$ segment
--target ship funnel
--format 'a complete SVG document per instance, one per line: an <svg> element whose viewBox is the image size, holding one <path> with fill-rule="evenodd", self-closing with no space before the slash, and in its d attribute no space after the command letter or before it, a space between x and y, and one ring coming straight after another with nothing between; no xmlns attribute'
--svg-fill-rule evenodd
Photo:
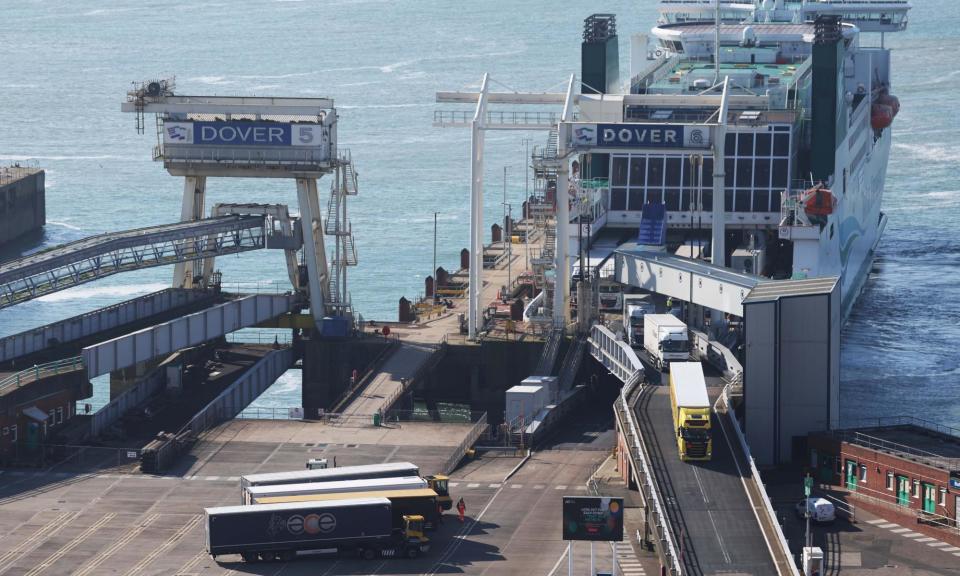
<svg viewBox="0 0 960 576"><path fill-rule="evenodd" d="M582 93L616 93L619 88L619 58L618 41L616 31L616 19L614 14L593 14L584 20L583 37L581 48L581 67Z"/></svg>

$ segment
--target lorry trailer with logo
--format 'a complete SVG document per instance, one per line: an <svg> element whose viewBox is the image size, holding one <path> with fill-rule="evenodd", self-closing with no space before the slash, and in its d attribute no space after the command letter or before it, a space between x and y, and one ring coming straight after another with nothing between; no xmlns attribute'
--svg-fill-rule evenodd
<svg viewBox="0 0 960 576"><path fill-rule="evenodd" d="M424 528L432 530L436 527L439 515L437 494L429 488L420 489L394 490L375 492L323 493L254 498L253 504L267 504L340 500L349 499L386 498L391 502L394 516L394 522L399 524L403 515L417 515L423 517Z"/></svg>
<svg viewBox="0 0 960 576"><path fill-rule="evenodd" d="M282 472L265 473L242 476L240 481L241 495L241 503L247 503L245 495L247 487L256 486L341 481L363 479L420 476L419 466L409 462L396 462L379 464L350 466L321 469L305 469ZM422 476L437 495L443 510L450 510L452 506L452 499L449 494L448 477L443 475Z"/></svg>
<svg viewBox="0 0 960 576"><path fill-rule="evenodd" d="M260 499L267 497L291 496L330 493L377 492L396 490L418 489L429 488L428 482L418 476L408 476L396 478L375 478L341 481L253 486L244 489L244 504L251 504Z"/></svg>
<svg viewBox="0 0 960 576"><path fill-rule="evenodd" d="M382 498L363 498L357 499L206 508L206 550L215 560L219 555L238 554L247 562L266 560L288 561L300 556L316 554L348 554L370 559L381 557L404 557L413 558L429 550L430 542L423 532L423 517L415 515L395 515L390 499Z"/></svg>

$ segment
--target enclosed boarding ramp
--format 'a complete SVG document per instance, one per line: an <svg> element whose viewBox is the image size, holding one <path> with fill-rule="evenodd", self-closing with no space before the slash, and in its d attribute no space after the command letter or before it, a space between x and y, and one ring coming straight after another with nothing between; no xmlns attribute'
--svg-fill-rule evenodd
<svg viewBox="0 0 960 576"><path fill-rule="evenodd" d="M669 255L662 252L648 252L633 242L621 246L615 253L615 277L618 282L715 310L743 317L743 300L764 279L757 276L734 272L726 268L683 257Z"/></svg>
<svg viewBox="0 0 960 576"><path fill-rule="evenodd" d="M216 218L156 226L93 236L15 260L0 265L0 308L11 306L45 295L122 272L177 263L187 262L264 248L267 242L263 216L224 216Z"/></svg>
<svg viewBox="0 0 960 576"><path fill-rule="evenodd" d="M355 192L356 180L349 155L338 155L336 133L337 115L333 100L325 98L228 97L204 95L176 95L174 78L135 82L120 110L135 114L138 132L146 132L146 114L154 114L157 143L153 151L153 160L161 161L170 174L184 178L181 221L202 219L204 213L206 178L213 177L291 178L295 180L302 224L304 258L307 270L307 285L315 326L320 329L324 316L344 314L343 306L331 293L331 276L327 258L317 180L324 175L342 170L345 180L351 180ZM191 287L204 275L202 262L195 262L189 269L185 262L174 267L173 287ZM343 242L345 252L354 253L351 240ZM346 262L348 257L338 254L333 260ZM345 223L337 229L349 228Z"/></svg>

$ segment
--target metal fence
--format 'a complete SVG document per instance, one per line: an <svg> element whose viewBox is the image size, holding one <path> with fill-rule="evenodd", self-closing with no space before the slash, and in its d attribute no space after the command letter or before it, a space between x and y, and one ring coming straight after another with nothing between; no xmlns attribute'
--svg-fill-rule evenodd
<svg viewBox="0 0 960 576"><path fill-rule="evenodd" d="M449 475L457 466L467 451L485 432L487 428L487 416L485 411L477 420L468 434L446 461L441 469L444 474Z"/></svg>
<svg viewBox="0 0 960 576"><path fill-rule="evenodd" d="M72 445L68 444L41 444L33 446L18 443L15 460L22 464L32 464L40 468L55 467L56 473L90 473L96 471L109 471L117 473L135 473L141 456L138 448Z"/></svg>
<svg viewBox="0 0 960 576"><path fill-rule="evenodd" d="M85 366L82 358L78 356L34 366L11 375L0 381L0 394L4 393L8 388L19 387L28 383L38 381L53 376L83 370Z"/></svg>

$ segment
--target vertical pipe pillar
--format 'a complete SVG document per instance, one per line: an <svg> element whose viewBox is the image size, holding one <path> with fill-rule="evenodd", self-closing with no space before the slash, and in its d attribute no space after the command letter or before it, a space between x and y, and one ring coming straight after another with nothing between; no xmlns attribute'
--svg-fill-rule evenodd
<svg viewBox="0 0 960 576"><path fill-rule="evenodd" d="M204 209L206 176L189 176L184 178L184 186L181 210L181 222L194 221L202 218ZM194 279L202 275L202 262L198 260L193 262L180 262L175 264L172 284L174 288L191 287ZM187 287L187 272L189 268L191 275L191 282Z"/></svg>
<svg viewBox="0 0 960 576"><path fill-rule="evenodd" d="M484 138L483 129L485 121L487 92L489 81L488 74L484 74L474 118L471 122L471 216L470 227L471 235L469 281L468 337L472 340L477 339L482 313L480 299L482 287L483 247L483 159Z"/></svg>
<svg viewBox="0 0 960 576"><path fill-rule="evenodd" d="M569 322L569 312L570 268L568 255L569 249L569 196L568 163L566 157L565 126L561 124L558 147L558 154L561 158L557 176L556 207L556 239L555 272L554 307L553 315L555 328L565 328Z"/></svg>
<svg viewBox="0 0 960 576"><path fill-rule="evenodd" d="M329 292L329 275L326 258L316 178L297 178L297 190L303 236L304 255L307 264L310 305L316 328L320 330L322 319L325 315Z"/></svg>
<svg viewBox="0 0 960 576"><path fill-rule="evenodd" d="M720 107L713 137L713 171L712 236L711 261L714 265L725 266L725 223L726 219L725 194L725 143L727 119L729 77L725 77L723 81L723 88ZM718 310L711 310L711 316L712 320L711 329L715 331L720 328L724 318L723 312Z"/></svg>

